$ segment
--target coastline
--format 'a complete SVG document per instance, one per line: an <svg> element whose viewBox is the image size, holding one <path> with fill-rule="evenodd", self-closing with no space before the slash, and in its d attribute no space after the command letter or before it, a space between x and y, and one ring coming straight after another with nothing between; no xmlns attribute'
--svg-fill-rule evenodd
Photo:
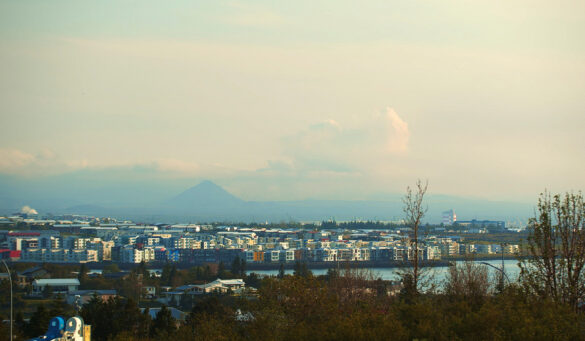
<svg viewBox="0 0 585 341"><path fill-rule="evenodd" d="M331 261L325 262L315 262L309 261L305 262L308 269L350 268L398 268L410 266L411 262L382 260L384 261L353 261L335 262ZM48 264L79 266L83 264L90 270L99 270L110 264L117 264L121 270L130 270L135 268L140 265L136 263L93 262L87 263L47 263ZM249 263L245 264L248 271L259 270L278 270L282 264L286 270L294 269L296 261L291 262ZM449 266L453 262L462 261L466 259L465 257L446 257L439 260L429 261L422 261L421 265L427 267L444 267ZM194 262L190 263L180 262L169 262L168 264L174 265L179 269L187 269L197 266L203 266L213 264L217 264L220 262ZM484 255L472 257L474 261L502 260L501 256ZM161 269L168 263L164 262L150 262L145 264L148 269ZM520 257L512 256L505 256L503 260L516 260ZM20 263L27 263L33 265L38 265L44 263L30 262L17 262ZM231 264L224 263L227 268Z"/></svg>

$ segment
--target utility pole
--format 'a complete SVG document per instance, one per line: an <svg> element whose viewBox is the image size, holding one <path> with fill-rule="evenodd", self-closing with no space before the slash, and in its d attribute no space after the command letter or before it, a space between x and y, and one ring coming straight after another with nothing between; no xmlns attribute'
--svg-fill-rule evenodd
<svg viewBox="0 0 585 341"><path fill-rule="evenodd" d="M2 260L2 262L6 268L7 271L9 276L10 290L10 341L13 341L13 293L12 284L11 273L9 268L4 260Z"/></svg>

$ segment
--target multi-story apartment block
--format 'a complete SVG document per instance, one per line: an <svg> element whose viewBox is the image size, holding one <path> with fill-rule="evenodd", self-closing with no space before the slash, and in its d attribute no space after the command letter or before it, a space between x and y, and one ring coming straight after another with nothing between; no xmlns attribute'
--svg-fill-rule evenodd
<svg viewBox="0 0 585 341"><path fill-rule="evenodd" d="M114 242L112 241L93 240L85 244L86 248L90 250L96 250L98 255L98 261L108 261L112 260L112 249L114 246Z"/></svg>
<svg viewBox="0 0 585 341"><path fill-rule="evenodd" d="M150 247L162 245L161 244L161 238L159 237L146 236L142 236L138 238L137 239L136 243L141 243L146 246L152 246Z"/></svg>
<svg viewBox="0 0 585 341"><path fill-rule="evenodd" d="M281 254L280 250L272 250L266 252L265 258L269 257L269 261L272 262L280 262L281 260Z"/></svg>
<svg viewBox="0 0 585 341"><path fill-rule="evenodd" d="M120 250L120 262L125 263L139 263L143 261L143 254L142 250L135 249L133 246L128 246L121 249Z"/></svg>
<svg viewBox="0 0 585 341"><path fill-rule="evenodd" d="M64 241L64 248L72 250L77 249L85 249L87 243L92 241L92 238L67 237Z"/></svg>
<svg viewBox="0 0 585 341"><path fill-rule="evenodd" d="M424 251L424 260L436 260L440 259L441 254L440 250L438 246L428 246L423 249Z"/></svg>
<svg viewBox="0 0 585 341"><path fill-rule="evenodd" d="M129 246L121 249L120 252L120 261L123 263L136 263L147 262L155 260L155 252L154 248L149 248L137 249L133 247Z"/></svg>
<svg viewBox="0 0 585 341"><path fill-rule="evenodd" d="M514 255L519 253L520 252L519 245L515 244L509 244L504 246L504 253L510 255Z"/></svg>
<svg viewBox="0 0 585 341"><path fill-rule="evenodd" d="M458 255L459 253L459 243L451 241L449 242L444 242L438 245L442 256L449 256Z"/></svg>
<svg viewBox="0 0 585 341"><path fill-rule="evenodd" d="M63 263L70 262L74 263L97 262L98 260L97 250L79 250L57 249L25 249L21 255L21 260L27 261L46 262L52 262Z"/></svg>
<svg viewBox="0 0 585 341"><path fill-rule="evenodd" d="M370 259L373 261L383 261L390 260L391 258L391 250L387 247L383 247L377 246L379 247L375 247L371 248L370 253Z"/></svg>
<svg viewBox="0 0 585 341"><path fill-rule="evenodd" d="M340 261L350 261L354 259L353 256L354 256L353 251L353 250L348 248L346 249L337 249L337 260Z"/></svg>
<svg viewBox="0 0 585 341"><path fill-rule="evenodd" d="M182 249L192 249L192 244L196 241L192 238L188 237L182 237L177 239L176 240L175 238L173 247L175 248Z"/></svg>
<svg viewBox="0 0 585 341"><path fill-rule="evenodd" d="M295 250L287 249L289 250L285 250L281 251L284 253L284 259L286 262L290 262L295 261ZM282 259L282 254L281 257Z"/></svg>
<svg viewBox="0 0 585 341"><path fill-rule="evenodd" d="M43 236L39 238L39 247L44 248L55 249L62 248L61 237L57 236Z"/></svg>
<svg viewBox="0 0 585 341"><path fill-rule="evenodd" d="M399 246L398 247L394 247L392 250L392 260L397 261L407 261L409 258L409 247Z"/></svg>
<svg viewBox="0 0 585 341"><path fill-rule="evenodd" d="M68 250L67 256L68 262L76 263L91 262L97 262L98 260L98 251L96 250Z"/></svg>
<svg viewBox="0 0 585 341"><path fill-rule="evenodd" d="M493 254L492 245L488 244L476 244L475 247L477 253L480 254Z"/></svg>
<svg viewBox="0 0 585 341"><path fill-rule="evenodd" d="M251 263L254 262L254 251L250 250L244 250L241 255L240 258L244 259L247 263Z"/></svg>
<svg viewBox="0 0 585 341"><path fill-rule="evenodd" d="M336 261L337 259L337 249L324 248L323 250L322 248L322 261Z"/></svg>

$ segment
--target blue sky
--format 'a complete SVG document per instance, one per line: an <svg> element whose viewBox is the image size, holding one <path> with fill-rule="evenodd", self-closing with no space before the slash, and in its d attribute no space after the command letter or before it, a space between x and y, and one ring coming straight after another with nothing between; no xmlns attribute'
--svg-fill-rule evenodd
<svg viewBox="0 0 585 341"><path fill-rule="evenodd" d="M144 177L160 186L169 181L214 180L242 198L259 200L317 198L363 199L403 190L418 178L429 179L431 192L507 200L533 201L543 188L559 191L583 189L585 106L582 99L585 82L584 4L572 1L366 1L298 1L292 2L244 1L99 1L5 1L0 3L0 122L5 129L0 136L0 174L37 179L89 171L99 182L124 172L129 177Z"/></svg>

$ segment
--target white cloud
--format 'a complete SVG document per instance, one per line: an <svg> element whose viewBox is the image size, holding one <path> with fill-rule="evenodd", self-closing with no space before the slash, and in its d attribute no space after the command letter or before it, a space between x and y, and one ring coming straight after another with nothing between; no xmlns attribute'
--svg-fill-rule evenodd
<svg viewBox="0 0 585 341"><path fill-rule="evenodd" d="M349 124L343 124L331 119L311 126L304 130L283 139L283 156L300 171L308 170L335 171L344 173L349 172L361 172L380 160L386 160L394 155L403 154L407 151L410 135L408 124L391 108L387 108L384 114L367 115Z"/></svg>
<svg viewBox="0 0 585 341"><path fill-rule="evenodd" d="M163 172L172 172L189 174L193 175L198 173L197 172L201 170L201 166L194 162L183 161L183 160L167 158L168 159L160 159L155 162L156 169Z"/></svg>
<svg viewBox="0 0 585 341"><path fill-rule="evenodd" d="M43 148L39 151L35 153L26 152L19 149L9 148L0 148L0 173L11 174L28 175L57 174L90 167L88 160L64 160L58 156L55 152L47 148Z"/></svg>
<svg viewBox="0 0 585 341"><path fill-rule="evenodd" d="M29 165L35 160L35 156L31 154L15 149L0 148L0 172L11 173L17 171L21 168Z"/></svg>
<svg viewBox="0 0 585 341"><path fill-rule="evenodd" d="M388 136L389 139L388 142L389 151L394 152L402 152L406 151L408 147L408 143L410 136L410 132L407 123L391 108L387 108L386 117L390 124L391 130L392 131Z"/></svg>

